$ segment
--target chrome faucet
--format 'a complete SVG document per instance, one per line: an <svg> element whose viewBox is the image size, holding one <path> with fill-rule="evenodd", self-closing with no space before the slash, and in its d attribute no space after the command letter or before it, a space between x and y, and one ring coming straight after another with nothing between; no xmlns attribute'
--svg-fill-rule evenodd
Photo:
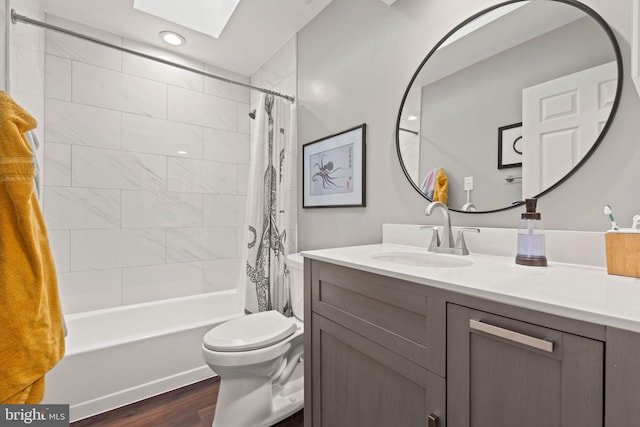
<svg viewBox="0 0 640 427"><path fill-rule="evenodd" d="M446 205L440 202L431 202L425 210L425 215L430 216L434 210L438 208L442 211L444 220L443 228L443 232L441 244L437 245L437 247L442 248L453 248L453 238L450 219L449 211ZM437 230L434 230L434 233L437 234Z"/></svg>
<svg viewBox="0 0 640 427"><path fill-rule="evenodd" d="M430 216L434 210L439 208L442 212L444 221L443 226L442 241L440 241L437 227L433 227L433 236L430 244L428 250L433 252L463 255L468 255L469 252L465 242L463 233L466 231L480 232L480 229L476 228L463 228L459 229L457 239L454 243L449 212L447 206L440 202L431 202L425 210L425 215Z"/></svg>

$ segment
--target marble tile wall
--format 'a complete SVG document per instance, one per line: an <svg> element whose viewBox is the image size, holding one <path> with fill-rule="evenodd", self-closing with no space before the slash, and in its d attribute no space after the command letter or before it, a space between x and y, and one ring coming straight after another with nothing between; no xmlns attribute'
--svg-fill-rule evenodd
<svg viewBox="0 0 640 427"><path fill-rule="evenodd" d="M8 65L8 85L7 89L14 100L29 112L38 121L38 126L35 131L40 141L43 141L44 97L45 45L45 31L37 27L20 23L12 24L10 20L5 23L8 27L9 36L7 45L8 51L7 57ZM44 0L9 0L6 12L8 16L11 9L16 9L18 13L42 20L45 16L44 7ZM43 149L36 153L41 166L43 161ZM41 172L44 176L45 171L41 168Z"/></svg>
<svg viewBox="0 0 640 427"><path fill-rule="evenodd" d="M66 314L236 288L240 268L238 239L244 215L249 157L250 127L250 94L248 89L231 85L57 33L46 31L45 79L45 150L44 213L56 262L63 304ZM47 16L47 21L124 46L154 54L162 53L190 66L218 73L248 83L249 78L142 46L128 40L52 16Z"/></svg>
<svg viewBox="0 0 640 427"><path fill-rule="evenodd" d="M0 90L6 91L7 78L6 74L7 62L7 40L3 38L3 41L0 41ZM0 0L0 34L2 34L4 38L6 34L7 18L7 2Z"/></svg>

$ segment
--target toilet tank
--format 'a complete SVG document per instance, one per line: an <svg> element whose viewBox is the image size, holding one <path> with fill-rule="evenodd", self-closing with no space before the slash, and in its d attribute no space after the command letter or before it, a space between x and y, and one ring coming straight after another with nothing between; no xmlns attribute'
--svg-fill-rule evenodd
<svg viewBox="0 0 640 427"><path fill-rule="evenodd" d="M290 272L289 276L292 308L294 316L302 321L304 320L303 311L304 298L303 295L304 282L303 267L303 258L300 254L296 253L287 255L286 263Z"/></svg>

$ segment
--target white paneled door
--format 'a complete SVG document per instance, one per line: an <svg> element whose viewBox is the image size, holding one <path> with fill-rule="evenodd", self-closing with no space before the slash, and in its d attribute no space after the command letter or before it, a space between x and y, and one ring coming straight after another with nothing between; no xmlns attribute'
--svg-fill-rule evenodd
<svg viewBox="0 0 640 427"><path fill-rule="evenodd" d="M609 116L615 98L617 83L617 65L615 61L542 83L523 90L523 123L522 184L523 198L532 197L544 191L563 177L587 154L600 134Z"/></svg>

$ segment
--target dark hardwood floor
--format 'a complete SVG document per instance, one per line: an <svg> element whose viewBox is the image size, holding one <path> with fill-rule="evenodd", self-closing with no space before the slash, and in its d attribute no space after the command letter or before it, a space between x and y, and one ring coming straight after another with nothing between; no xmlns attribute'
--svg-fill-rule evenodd
<svg viewBox="0 0 640 427"><path fill-rule="evenodd" d="M83 427L87 426L98 427L210 427L213 421L220 379L216 377L188 386L92 417L72 423L71 427ZM277 427L303 427L303 410L276 424Z"/></svg>

